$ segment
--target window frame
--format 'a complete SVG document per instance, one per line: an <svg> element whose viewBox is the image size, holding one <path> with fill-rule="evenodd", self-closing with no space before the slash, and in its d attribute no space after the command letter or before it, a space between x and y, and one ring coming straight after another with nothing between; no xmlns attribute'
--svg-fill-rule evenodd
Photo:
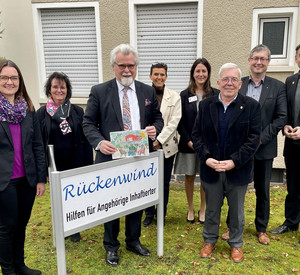
<svg viewBox="0 0 300 275"><path fill-rule="evenodd" d="M285 34L285 38L284 45L286 53L286 57L273 55L271 59L268 71L294 71L294 50L296 43L297 31L298 11L298 7L281 7L279 8L263 8L253 9L252 33L251 48L255 47L256 45L261 43L262 39L262 32L261 30L262 20L270 21L273 20L273 22L280 21L284 18L289 18L288 26L284 26L289 30Z"/></svg>
<svg viewBox="0 0 300 275"><path fill-rule="evenodd" d="M44 89L44 84L46 80L46 71L44 50L42 41L43 41L42 25L41 16L41 10L48 9L58 8L62 9L71 8L82 8L93 7L95 12L96 32L97 47L98 63L98 79L99 83L103 82L102 57L102 48L101 39L100 32L101 34L100 21L100 17L99 2L60 2L58 3L32 3L33 20L35 37L36 52L37 58L38 76L40 103L45 103L47 100L45 95L43 91ZM79 104L86 104L89 94L83 97L72 98L72 102Z"/></svg>

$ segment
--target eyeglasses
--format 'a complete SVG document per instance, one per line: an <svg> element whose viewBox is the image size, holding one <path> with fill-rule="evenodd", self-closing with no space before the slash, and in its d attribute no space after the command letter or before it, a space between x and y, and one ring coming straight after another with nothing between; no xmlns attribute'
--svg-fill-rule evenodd
<svg viewBox="0 0 300 275"><path fill-rule="evenodd" d="M120 64L114 63L120 68L118 69L125 70L126 68L126 66L129 70L133 70L136 66L136 64L126 64L128 65L124 64Z"/></svg>
<svg viewBox="0 0 300 275"><path fill-rule="evenodd" d="M10 80L9 79L14 83L20 82L19 81L19 76L12 76L10 77L2 75L0 77L0 82L5 83L6 83Z"/></svg>
<svg viewBox="0 0 300 275"><path fill-rule="evenodd" d="M270 59L269 58L261 57L251 57L250 59L254 61L254 62L258 62L259 60L263 63L269 61Z"/></svg>
<svg viewBox="0 0 300 275"><path fill-rule="evenodd" d="M233 85L237 85L238 84L240 80L239 79L235 77L232 78L226 77L222 78L221 80L223 84L228 84L230 80Z"/></svg>

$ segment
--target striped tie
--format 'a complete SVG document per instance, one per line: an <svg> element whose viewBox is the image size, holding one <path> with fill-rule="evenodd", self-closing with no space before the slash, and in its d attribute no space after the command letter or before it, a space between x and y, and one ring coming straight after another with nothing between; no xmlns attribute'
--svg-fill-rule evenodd
<svg viewBox="0 0 300 275"><path fill-rule="evenodd" d="M127 91L128 91L128 87L125 87L123 90L123 100L122 104L123 114L123 121L124 131L131 130L132 128L131 119L130 108L128 96Z"/></svg>

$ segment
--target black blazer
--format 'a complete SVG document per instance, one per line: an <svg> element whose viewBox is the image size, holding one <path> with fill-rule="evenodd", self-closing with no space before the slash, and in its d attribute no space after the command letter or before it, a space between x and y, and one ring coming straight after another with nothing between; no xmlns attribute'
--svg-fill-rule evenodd
<svg viewBox="0 0 300 275"><path fill-rule="evenodd" d="M238 94L233 112L230 119L224 146L224 160L232 159L236 167L226 173L226 177L229 183L237 185L243 185L251 182L253 175L253 161L254 155L259 145L260 139L261 120L260 113L260 106L254 99ZM195 150L200 158L200 176L203 181L207 183L214 183L218 181L219 177L219 173L205 164L208 158L220 159L218 121L218 104L222 104L218 101L218 96L214 96L200 102L199 109L192 135Z"/></svg>
<svg viewBox="0 0 300 275"><path fill-rule="evenodd" d="M83 126L84 132L88 140L94 149L95 149L101 140L110 140L110 132L117 131L123 131L122 113L121 110L117 84L115 78L104 83L93 86L90 93L83 121ZM155 126L158 135L163 127L163 121L162 116L159 110L154 88L135 80L135 87L139 106L141 130L150 125ZM111 155L104 155L98 149L96 152L96 163L112 160ZM152 147L152 144L150 141L149 145L150 151Z"/></svg>
<svg viewBox="0 0 300 275"><path fill-rule="evenodd" d="M46 183L46 167L44 150L38 121L35 110L34 112L27 111L26 116L20 124L21 126L21 132L23 156L23 161L25 169L25 174L30 186L35 187L39 182ZM8 122L4 121L0 121L0 149L1 153L0 164L0 191L3 191L8 185L12 175L14 160L14 150L12 137Z"/></svg>
<svg viewBox="0 0 300 275"><path fill-rule="evenodd" d="M180 139L178 147L179 151L179 152L188 153L195 153L195 151L188 146L188 142L193 140L192 139L192 132L194 124L197 114L197 101L189 102L189 98L190 98L196 95L191 93L187 88L180 93L181 98L182 110L182 116L178 126L178 131L180 135ZM208 96L208 97L216 95L219 93L219 90L212 88L211 87L211 91Z"/></svg>
<svg viewBox="0 0 300 275"><path fill-rule="evenodd" d="M265 80L262 87L261 95L259 100L261 112L261 144L256 152L255 157L260 160L267 159L274 159L277 155L277 137L278 133L284 126L286 122L287 115L286 91L283 82L270 77L265 76ZM239 92L245 96L248 90L249 77L242 78L243 83Z"/></svg>
<svg viewBox="0 0 300 275"><path fill-rule="evenodd" d="M67 120L72 120L72 126L73 124L72 133L74 140L74 149L76 152L75 157L75 161L76 167L75 168L93 164L93 151L91 146L88 142L84 135L82 127L82 123L83 117L84 112L82 108L76 105L71 104L70 114ZM42 136L44 144L44 148L47 156L46 160L48 165L49 165L48 147L50 135L51 127L51 119L50 115L46 112L46 106L42 106L37 112L38 118L40 123L40 127L42 132Z"/></svg>
<svg viewBox="0 0 300 275"><path fill-rule="evenodd" d="M287 121L286 125L291 125L292 127L299 126L300 126L300 115L296 118L294 115L295 95L300 75L299 73L296 73L286 79L285 85L287 97L287 110L288 108L287 117ZM300 140L293 140L285 137L284 156L285 156L293 151L293 148L296 144L296 146L300 146Z"/></svg>

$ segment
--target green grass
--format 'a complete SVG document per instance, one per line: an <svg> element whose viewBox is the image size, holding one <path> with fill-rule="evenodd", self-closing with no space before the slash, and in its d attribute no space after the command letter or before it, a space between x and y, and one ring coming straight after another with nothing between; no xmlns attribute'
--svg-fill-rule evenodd
<svg viewBox="0 0 300 275"><path fill-rule="evenodd" d="M119 238L121 245L119 251L120 265L114 268L109 266L105 263L105 251L102 244L103 236L103 225L81 232L82 240L78 243L72 243L68 238L66 242L67 274L83 275L106 274L233 274L300 274L300 246L298 242L300 238L300 232L291 232L280 235L271 235L271 244L266 246L258 243L255 234L254 218L255 214L255 194L250 187L246 196L245 211L246 221L243 250L245 259L242 263L233 263L230 259L230 249L227 243L220 239L217 243L211 259L201 259L199 254L203 244L202 230L203 226L198 223L190 224L186 222L187 205L184 189L172 187L170 193L170 199L164 234L164 256L160 258L156 255L156 225L154 224L147 228L142 228L141 243L145 245L152 253L151 257L146 258L138 256L126 250L124 239L124 218L121 219L121 228ZM30 221L28 225L25 251L27 264L31 267L41 269L45 275L57 274L56 257L56 250L52 243L51 212L49 190L47 190L46 195L36 200ZM284 220L284 201L286 194L286 188L276 186L271 188L271 214L268 230L281 224ZM226 202L222 209L220 235L225 231L227 207ZM195 190L195 212L197 213L199 205L199 190Z"/></svg>

